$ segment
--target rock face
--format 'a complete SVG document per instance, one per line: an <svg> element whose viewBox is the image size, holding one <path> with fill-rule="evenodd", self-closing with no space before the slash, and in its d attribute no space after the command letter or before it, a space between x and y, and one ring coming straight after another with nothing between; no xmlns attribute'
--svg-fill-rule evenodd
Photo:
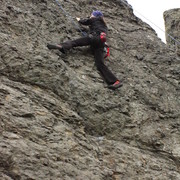
<svg viewBox="0 0 180 180"><path fill-rule="evenodd" d="M91 1L79 0L59 0L65 10L74 17L87 17L95 8L103 10L109 29L109 43L111 51L111 58L105 62L124 83L123 87L115 91L107 89L94 65L93 57L88 47L74 49L63 55L56 50L50 51L46 48L46 44L52 42L58 43L69 39L73 39L80 36L71 23L54 1L40 0L1 0L0 13L0 117L0 179L36 179L83 180L124 180L131 179L180 180L180 65L180 61L175 53L166 46L157 36L155 32L151 27L134 16L132 8L124 1L116 0Z"/></svg>
<svg viewBox="0 0 180 180"><path fill-rule="evenodd" d="M176 51L179 57L180 55L180 8L176 8L178 9L172 9L164 12L165 27L166 31L166 38L167 44L171 45L175 45L176 47ZM171 36L177 40L179 42L174 41L170 36Z"/></svg>

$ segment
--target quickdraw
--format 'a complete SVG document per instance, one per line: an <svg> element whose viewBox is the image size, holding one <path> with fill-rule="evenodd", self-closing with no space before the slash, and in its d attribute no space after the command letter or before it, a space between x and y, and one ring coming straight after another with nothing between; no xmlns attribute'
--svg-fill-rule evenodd
<svg viewBox="0 0 180 180"><path fill-rule="evenodd" d="M108 45L105 41L105 45L104 50L105 54L104 58L106 58L110 56L110 50Z"/></svg>

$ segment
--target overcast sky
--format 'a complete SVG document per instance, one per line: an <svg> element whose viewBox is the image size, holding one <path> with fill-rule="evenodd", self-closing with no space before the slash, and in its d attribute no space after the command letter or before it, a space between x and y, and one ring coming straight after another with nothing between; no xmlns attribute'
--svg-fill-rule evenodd
<svg viewBox="0 0 180 180"><path fill-rule="evenodd" d="M170 9L176 8L180 8L180 0L127 0L129 4L133 7L134 11L134 14L147 23L155 30L160 38L165 42L165 33L162 31L165 31L163 15L163 12ZM146 19L144 18L140 15L141 14L145 17L146 17ZM153 22L156 26L154 26L151 22ZM152 21L150 22L145 19ZM158 26L159 28L155 27ZM161 29L163 30L160 30Z"/></svg>

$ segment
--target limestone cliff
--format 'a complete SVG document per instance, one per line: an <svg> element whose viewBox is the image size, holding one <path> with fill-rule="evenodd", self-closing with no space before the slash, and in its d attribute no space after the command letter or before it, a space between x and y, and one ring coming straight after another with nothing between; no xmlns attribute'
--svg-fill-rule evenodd
<svg viewBox="0 0 180 180"><path fill-rule="evenodd" d="M109 29L109 43L111 51L111 57L106 62L108 66L123 82L123 87L115 91L108 90L101 77L95 67L93 57L88 47L76 48L64 55L57 51L50 51L46 48L46 44L52 42L58 43L70 39L78 38L81 34L76 31L68 19L62 12L54 1L44 0L1 0L0 11L0 146L0 179L69 180L124 180L131 179L176 180L180 179L180 65L180 61L175 53L164 44L157 36L154 30L135 16L132 9L124 1L118 0L93 0L59 0L65 10L74 17L87 17L95 9L102 9Z"/></svg>

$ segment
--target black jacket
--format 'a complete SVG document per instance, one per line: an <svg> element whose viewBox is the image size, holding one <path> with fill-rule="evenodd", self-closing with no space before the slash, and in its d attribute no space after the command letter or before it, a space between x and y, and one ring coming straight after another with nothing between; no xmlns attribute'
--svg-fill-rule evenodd
<svg viewBox="0 0 180 180"><path fill-rule="evenodd" d="M94 17L92 18L82 19L78 22L83 25L88 25L90 29L90 34L95 34L99 35L101 32L105 32L107 35L107 27L103 19L104 18L98 17Z"/></svg>

